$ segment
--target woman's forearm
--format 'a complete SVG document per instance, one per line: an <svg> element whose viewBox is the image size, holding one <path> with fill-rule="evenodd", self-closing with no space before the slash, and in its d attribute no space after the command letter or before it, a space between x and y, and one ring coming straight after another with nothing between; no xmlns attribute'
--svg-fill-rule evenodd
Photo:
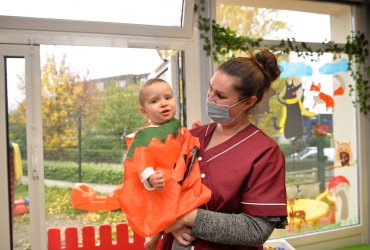
<svg viewBox="0 0 370 250"><path fill-rule="evenodd" d="M209 211L208 210L198 209L196 214L196 218L192 228L192 234L198 238L217 243L233 245L261 246L270 236L274 229L274 224L269 222L270 221L263 217L255 217L244 214L228 214Z"/></svg>

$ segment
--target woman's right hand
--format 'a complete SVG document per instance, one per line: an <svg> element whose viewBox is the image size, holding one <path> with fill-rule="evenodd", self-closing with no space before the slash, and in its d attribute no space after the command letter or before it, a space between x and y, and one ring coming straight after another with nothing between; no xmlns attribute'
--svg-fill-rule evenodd
<svg viewBox="0 0 370 250"><path fill-rule="evenodd" d="M185 226L170 232L174 237L181 245L186 246L190 245L196 238L191 233L191 228Z"/></svg>
<svg viewBox="0 0 370 250"><path fill-rule="evenodd" d="M193 210L179 218L172 224L166 228L165 232L171 232L179 230L177 229L187 228L191 228L193 225L195 221L197 214L198 209L195 209Z"/></svg>

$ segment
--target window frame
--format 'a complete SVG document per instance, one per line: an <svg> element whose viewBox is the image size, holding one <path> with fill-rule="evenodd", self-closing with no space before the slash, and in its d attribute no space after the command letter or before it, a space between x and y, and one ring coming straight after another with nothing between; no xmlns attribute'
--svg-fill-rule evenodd
<svg viewBox="0 0 370 250"><path fill-rule="evenodd" d="M185 0L184 27L178 28L160 26L134 25L92 22L56 20L0 16L0 43L7 44L28 44L32 43L41 44L75 45L94 46L106 46L136 48L151 48L184 50L186 56L185 61L186 76L187 116L189 122L200 119L203 123L209 121L205 111L204 98L207 92L209 80L217 66L205 53L202 48L203 43L199 36L198 24L193 20L194 0ZM370 192L369 176L370 157L367 152L370 147L370 119L362 114L357 109L357 121L356 121L358 137L357 143L358 153L359 176L360 224L348 227L305 235L286 237L287 241L295 247L302 250L315 248L320 249L329 249L370 242L369 226L370 222L369 213L370 202L368 196ZM317 5L315 9L324 10L320 7L323 1L301 1L283 0L279 1L271 0L252 0L249 2L257 4L276 4L280 6L290 6L289 10L295 10L299 7L314 8L308 5ZM362 19L363 10L357 7L353 7L352 17L357 30L368 30L368 24ZM215 16L215 0L206 0L206 8L210 17ZM2 159L6 160L6 149L0 146L0 154ZM277 44L277 41L263 41L262 46L273 43ZM308 43L308 46L315 48L317 44ZM1 126L0 135L5 134ZM5 108L0 104L1 111Z"/></svg>
<svg viewBox="0 0 370 250"><path fill-rule="evenodd" d="M192 37L194 4L194 0L184 0L183 19L182 21L183 25L182 27L175 27L155 25L133 24L128 24L107 22L89 21L67 20L44 18L17 17L11 16L4 16L0 15L0 29L26 30L41 31L63 32L82 33L92 33L101 34L122 35L144 36L163 37L168 37L188 39Z"/></svg>
<svg viewBox="0 0 370 250"><path fill-rule="evenodd" d="M46 234L44 197L43 148L41 113L40 67L39 46L35 45L20 45L0 44L0 65L4 66L5 57L17 57L24 58L25 62L25 74L26 106L27 114L26 119L27 141L28 181L29 195L32 201L29 205L30 209L30 219L31 237L30 241L31 247L35 249L46 250ZM11 217L11 213L8 206L10 197L1 197L1 211L6 211L1 213L0 218L1 222L1 229L0 242L1 249L8 249L12 239L10 236L13 232L10 231ZM4 195L9 193L8 189L9 185L7 169L1 169L1 182L8 185L7 187L1 186L0 189ZM3 134L7 127L7 119L2 119L0 134L2 138L8 138L7 130L4 137ZM7 162L8 155L3 150L4 146L6 150L7 141L0 140L1 156L5 153ZM0 72L1 88L6 91L4 70ZM5 110L4 114L7 114L8 110L4 108L7 98L0 102L1 110ZM2 96L8 94L0 92Z"/></svg>
<svg viewBox="0 0 370 250"><path fill-rule="evenodd" d="M357 146L358 172L359 202L359 224L344 227L333 230L321 231L301 235L297 235L284 237L292 246L300 250L319 249L332 249L365 243L370 243L370 236L369 229L370 221L368 208L370 207L370 200L368 196L370 192L370 186L368 181L369 171L367 166L370 166L370 158L366 149L370 149L370 118L360 113L359 108L356 108L356 129L357 137L356 148ZM300 1L282 0L280 1L266 0L261 1L257 0L248 1L248 6L282 9L297 11L306 11L334 15L343 5L332 1ZM368 28L361 6L357 4L350 6L351 30L362 30L366 35L366 28ZM247 3L242 0L217 0L216 2L210 1L206 1L205 7L210 19L216 19L216 7L219 1L236 4L244 5ZM217 63L213 62L209 57L203 55L200 60L206 63L202 63L202 72L206 73L209 80L212 76L212 74L217 68ZM267 47L271 45L278 45L281 41L269 40L263 40L260 47ZM345 44L345 36L331 38L339 44ZM311 43L305 43L313 49L317 49L321 47L320 43ZM208 86L204 85L200 88L201 96L206 96ZM205 109L202 109L202 120L208 122L210 121L206 113ZM334 29L345 29L342 24L338 24ZM201 79L207 78L203 75ZM348 2L344 5L348 7Z"/></svg>

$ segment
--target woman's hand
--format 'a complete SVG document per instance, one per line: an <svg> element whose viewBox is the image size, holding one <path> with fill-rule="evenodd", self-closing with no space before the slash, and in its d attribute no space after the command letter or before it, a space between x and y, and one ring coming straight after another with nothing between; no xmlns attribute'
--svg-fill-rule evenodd
<svg viewBox="0 0 370 250"><path fill-rule="evenodd" d="M186 246L192 243L195 239L195 238L191 233L191 228L194 223L197 213L197 209L194 210L176 220L175 222L166 229L166 232L171 232L178 242L182 245Z"/></svg>
<svg viewBox="0 0 370 250"><path fill-rule="evenodd" d="M198 120L197 120L193 122L191 128L195 128L201 126L201 122Z"/></svg>
<svg viewBox="0 0 370 250"><path fill-rule="evenodd" d="M179 218L164 231L168 232L172 232L182 228L191 228L193 225L194 224L197 213L197 209L196 209L192 211Z"/></svg>
<svg viewBox="0 0 370 250"><path fill-rule="evenodd" d="M180 228L176 230L172 231L171 232L178 243L184 246L188 246L189 245L196 239L191 233L191 228L185 226L185 227Z"/></svg>

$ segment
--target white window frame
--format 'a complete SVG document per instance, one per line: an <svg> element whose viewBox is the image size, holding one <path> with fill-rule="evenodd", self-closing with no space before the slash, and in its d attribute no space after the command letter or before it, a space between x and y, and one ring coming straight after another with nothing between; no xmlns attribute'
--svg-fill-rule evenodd
<svg viewBox="0 0 370 250"><path fill-rule="evenodd" d="M26 62L26 99L27 121L26 125L27 129L27 149L29 189L30 205L30 218L31 236L30 241L32 249L47 250L47 248L44 188L43 149L42 135L41 98L41 93L40 53L38 45L8 45L0 44L0 57L3 51L10 56L21 56L25 58ZM130 37L130 39L125 38L117 43L123 45L128 41L133 47L156 48L168 48L176 50L183 50L189 56L185 63L188 69L185 74L190 86L186 86L186 96L194 96L194 94L190 94L189 88L194 89L195 73L191 70L193 49L192 43L188 41L173 41L162 39L143 39ZM10 243L10 223L8 202L9 196L0 196L0 208L2 212L0 215L0 227L2 234L0 234L0 249L9 249ZM98 37L91 36L71 35L69 42L75 45L82 45L86 38L92 44L99 46L108 42L117 42L113 37L105 38L104 42ZM49 35L53 37L53 43L58 44L62 44L62 40L65 41L64 36L52 35L50 32L46 37L33 33L21 33L22 39L28 37L34 37L30 40L35 42L40 40L49 41ZM6 163L1 167L0 188L1 193L8 194L8 178ZM0 152L2 164L7 162L7 140L1 140ZM6 132L6 120L4 115L1 119L0 138L7 138ZM1 114L6 114L5 101L1 100L0 105ZM5 87L2 80L0 95L5 96ZM189 103L188 108L196 109L193 103ZM0 75L0 81L4 77ZM16 39L20 38L16 35Z"/></svg>
<svg viewBox="0 0 370 250"><path fill-rule="evenodd" d="M345 246L356 245L365 243L370 244L370 233L369 229L370 221L369 214L370 201L368 197L370 193L369 176L370 156L368 156L370 147L370 118L360 113L357 107L357 119L356 121L358 157L358 163L359 169L358 173L359 199L359 224L340 228L335 230L319 231L302 235L292 236L284 238L294 247L300 250L325 249L337 249ZM314 13L336 15L341 10L341 5L337 4L314 1L282 0L277 1L273 0L250 0L246 2L242 0L220 0L214 1L210 0L206 0L206 11L211 19L216 19L216 7L219 2L252 6L263 8L282 9L296 11L305 11ZM365 33L369 28L363 15L363 10L357 6L351 6L351 26L349 30L345 30L348 24L340 23L333 27L337 33L343 32L339 36L331 38L337 43L345 43L345 37L350 34L350 30L361 30ZM201 59L204 63L201 64L201 72L207 72L209 80L217 65L214 63L204 54ZM280 41L270 41L264 40L260 46L271 44L279 44ZM202 96L206 96L208 86L203 85L200 90ZM316 43L308 43L306 44L314 49L319 48L320 44ZM202 118L207 121L209 120L204 109L202 109ZM342 20L340 16L335 16L338 20ZM203 78L208 78L204 75Z"/></svg>
<svg viewBox="0 0 370 250"><path fill-rule="evenodd" d="M5 96L5 87L4 56L24 57L25 61L26 107L27 154L29 187L28 190L30 201L29 207L30 215L31 239L30 241L32 249L46 250L45 208L44 203L43 152L41 109L40 67L39 46L29 45L4 45L0 44L0 61L1 69L0 74L1 96ZM1 230L0 239L0 249L9 249L10 243L10 228L11 218L9 218L9 199L8 195L0 195L1 211L0 215L1 221L0 226ZM0 154L5 156L6 161L1 162L7 162L7 140L4 139L8 137L6 133L7 119L2 119L0 132L2 140L0 141L1 149ZM7 168L1 168L1 183L4 183L0 188L2 194L8 194L8 178ZM2 114L7 114L5 98L0 103Z"/></svg>
<svg viewBox="0 0 370 250"><path fill-rule="evenodd" d="M134 24L127 24L91 21L60 20L56 19L44 18L15 17L11 16L0 16L0 29L26 30L39 31L66 32L100 34L123 35L145 36L152 37L164 37L183 38L188 39L192 37L192 21L194 9L194 0L184 0L183 21L183 27L175 27L154 25Z"/></svg>
<svg viewBox="0 0 370 250"><path fill-rule="evenodd" d="M29 167L29 185L31 228L31 249L47 250L46 228L43 167L42 124L41 111L40 70L39 45L66 45L106 47L163 49L181 50L185 52L185 70L186 87L185 92L187 97L195 98L194 102L187 103L187 110L195 110L188 117L189 121L199 119L199 105L200 95L191 91L197 88L197 80L195 76L200 74L195 62L197 49L192 38L193 26L193 15L194 5L193 0L185 0L185 25L181 28L158 26L114 24L106 24L90 22L54 20L0 16L0 48L10 56L23 56L26 60L26 82L33 82L26 90L27 101L26 105L27 115L27 130L28 155ZM1 200L0 228L2 233L0 237L0 249L9 249L10 243L10 223L8 201L0 196ZM0 191L6 195L8 191L7 169L2 167L0 171L1 175ZM6 140L1 140L0 147L1 162L7 162L7 151ZM6 138L6 122L5 115L1 116L0 130L1 138ZM0 114L6 114L6 105L0 101ZM5 97L5 86L1 85L0 94ZM33 173L39 178L33 179ZM27 63L32 61L32 64Z"/></svg>
<svg viewBox="0 0 370 250"><path fill-rule="evenodd" d="M203 123L209 120L206 114L204 102L208 88L209 80L216 67L215 63L206 55L202 48L203 43L199 38L199 32L196 21L193 17L194 0L185 0L184 28L178 28L157 26L114 24L107 24L91 22L52 20L28 18L20 18L0 16L0 44L42 44L119 47L124 48L151 48L185 50L185 68L187 107L187 118L189 122L200 119ZM300 250L317 249L332 249L344 246L370 242L369 225L370 221L368 209L370 206L368 196L370 192L368 166L370 166L370 159L367 155L370 147L370 119L358 112L358 138L359 160L358 165L362 167L359 172L360 199L360 224L350 227L287 238L290 244ZM280 6L291 6L290 11L294 7L314 8L306 11L323 10L320 6L321 2L314 1L272 0L252 0L248 2L259 4L276 4ZM10 221L6 216L0 215L0 228L2 233L0 237L0 249L8 249L6 238L6 226L2 221ZM206 0L206 6L211 16L215 16L215 0ZM0 150L1 162L6 162L7 156L5 144L0 141ZM6 132L3 126L6 122L3 116L0 120L0 138L5 138ZM41 215L36 228L32 228L32 232L39 233L45 222ZM362 22L358 19L361 13L356 9L353 13L353 18L357 24ZM7 190L6 182L0 179L0 190ZM0 114L4 114L5 106L0 100ZM8 209L0 203L0 211L8 211ZM0 84L0 95L4 94L3 85ZM3 166L0 171L1 176L5 176ZM363 31L367 26L357 28ZM46 239L42 244L43 248L46 243ZM46 249L38 247L34 249Z"/></svg>

